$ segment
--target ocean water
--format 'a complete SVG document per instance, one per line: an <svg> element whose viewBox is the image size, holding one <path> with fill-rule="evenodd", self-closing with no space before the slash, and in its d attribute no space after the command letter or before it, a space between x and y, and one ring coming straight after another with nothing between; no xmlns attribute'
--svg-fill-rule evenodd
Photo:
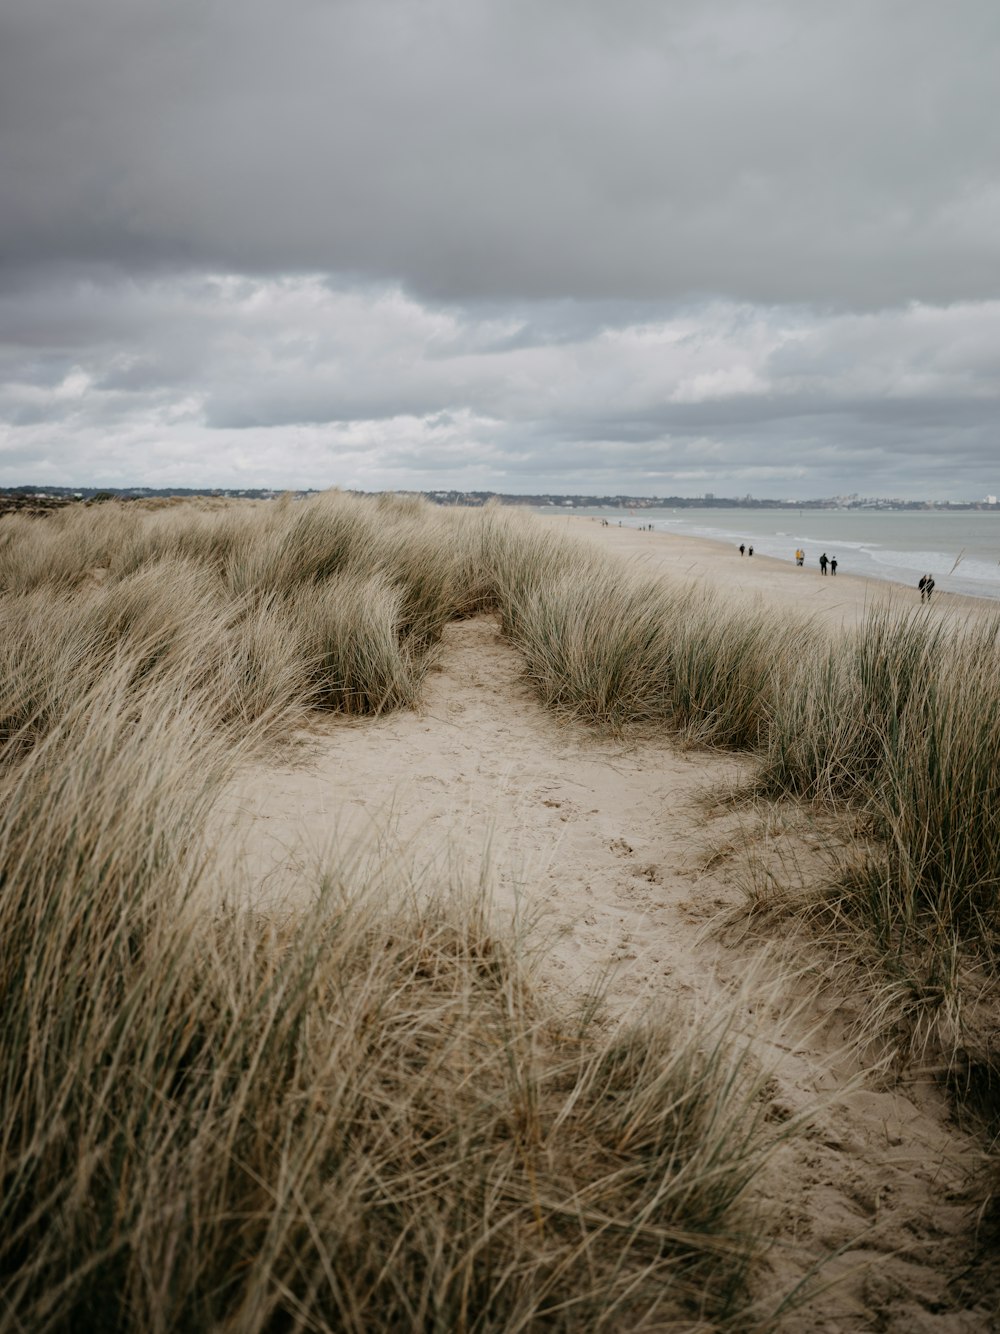
<svg viewBox="0 0 1000 1334"><path fill-rule="evenodd" d="M793 563L796 547L804 549L807 567L817 568L821 552L838 559L838 571L915 586L922 574L931 573L939 589L1000 600L1000 512L889 511L764 509L686 509L650 508L632 513L605 509L575 510L574 514L588 514L633 528L652 523L654 530L703 537L738 547L741 541L752 544L758 553Z"/></svg>

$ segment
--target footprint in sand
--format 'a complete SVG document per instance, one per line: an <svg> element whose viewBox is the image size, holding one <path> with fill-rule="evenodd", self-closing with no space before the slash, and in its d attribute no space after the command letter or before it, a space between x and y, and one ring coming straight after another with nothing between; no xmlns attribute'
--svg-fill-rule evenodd
<svg viewBox="0 0 1000 1334"><path fill-rule="evenodd" d="M651 884L662 885L664 877L661 868L654 864L643 865L643 864L634 863L628 868L635 877L643 879Z"/></svg>
<svg viewBox="0 0 1000 1334"><path fill-rule="evenodd" d="M576 816L577 811L572 803L557 799L547 798L541 801L542 806L559 812L558 819L563 822L567 822Z"/></svg>

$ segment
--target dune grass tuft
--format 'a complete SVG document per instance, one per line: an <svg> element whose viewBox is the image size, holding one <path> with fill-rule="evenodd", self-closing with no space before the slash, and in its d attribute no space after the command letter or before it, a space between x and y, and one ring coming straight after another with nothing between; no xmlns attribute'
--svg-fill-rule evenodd
<svg viewBox="0 0 1000 1334"><path fill-rule="evenodd" d="M857 876L853 887L884 948L907 949L919 940L936 943L935 957L940 964L958 942L995 963L1000 945L1000 702L997 685L1000 656L995 625L972 630L939 647L934 666L910 690L897 724L886 736L880 767L869 801L880 850Z"/></svg>
<svg viewBox="0 0 1000 1334"><path fill-rule="evenodd" d="M388 709L414 705L418 699L427 657L416 653L402 630L405 590L379 575L362 577L347 573L298 590L287 603L288 618L298 636L309 674L309 701L314 707L351 714L380 713Z"/></svg>
<svg viewBox="0 0 1000 1334"><path fill-rule="evenodd" d="M755 749L766 743L774 717L782 708L794 653L810 643L804 627L789 618L753 612L727 613L715 598L698 589L675 585L624 566L609 565L598 569L571 570L530 589L516 600L510 636L525 658L528 673L548 706L593 724L618 728L633 724L662 724L698 743L740 749Z"/></svg>

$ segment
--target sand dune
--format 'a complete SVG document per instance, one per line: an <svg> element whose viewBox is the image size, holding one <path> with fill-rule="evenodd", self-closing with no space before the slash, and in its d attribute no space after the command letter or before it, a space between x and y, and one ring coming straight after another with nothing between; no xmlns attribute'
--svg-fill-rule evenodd
<svg viewBox="0 0 1000 1334"><path fill-rule="evenodd" d="M826 959L804 940L759 959L759 947L712 929L722 914L738 915L750 864L793 860L802 874L822 875L821 841L807 816L790 806L764 811L727 800L748 774L750 761L637 735L615 741L557 721L543 710L522 678L520 661L488 616L449 625L419 709L369 721L321 720L302 735L295 763L246 771L224 804L223 862L238 862L253 896L271 908L302 894L323 862L366 847L403 864L415 885L482 884L501 911L529 920L546 986L578 993L606 977L609 1019L651 1003L675 1002L680 1016L716 1006L752 975L746 1020L772 1073L770 1116L780 1121L813 1107L809 1131L784 1150L768 1180L773 1248L763 1286L777 1301L815 1269L823 1290L781 1318L783 1330L964 1330L990 1327L973 1297L954 1287L971 1260L973 1223L963 1192L976 1147L953 1127L945 1096L929 1075L912 1075L895 1087L868 1071L848 1040L855 1004ZM558 518L551 521L630 557L706 583L737 598L788 606L846 625L884 596L920 605L915 590L889 588L841 573L835 579L755 556L752 561L711 543ZM943 597L930 614L976 614L975 601ZM786 980L790 964L801 970L797 982ZM787 972L778 990L767 979Z"/></svg>

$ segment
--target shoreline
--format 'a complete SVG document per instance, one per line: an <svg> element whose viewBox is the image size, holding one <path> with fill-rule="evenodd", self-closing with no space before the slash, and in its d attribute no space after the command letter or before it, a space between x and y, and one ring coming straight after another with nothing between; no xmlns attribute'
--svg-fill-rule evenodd
<svg viewBox="0 0 1000 1334"><path fill-rule="evenodd" d="M667 574L710 586L727 599L761 601L837 623L855 622L875 605L890 604L907 609L926 607L928 612L977 618L1000 611L995 599L935 588L932 604L921 603L918 589L897 581L844 572L823 576L817 567L797 567L794 562L760 554L741 557L737 548L711 538L627 527L610 522L606 528L598 517L573 515L540 516L544 521Z"/></svg>
<svg viewBox="0 0 1000 1334"><path fill-rule="evenodd" d="M821 550L837 557L842 569L876 581L916 586L923 575L931 571L939 590L991 601L1000 601L1000 531L992 518L984 525L971 516L967 525L956 522L956 516L915 520L913 515L894 515L898 523L845 512L811 523L804 515L793 523L785 514L764 510L754 513L719 511L718 517L703 523L680 517L676 511L651 511L620 516L624 524L640 527L645 518L653 519L655 530L703 538L738 548L741 541L754 544L757 553L793 563L795 548L802 547L807 553L806 567L817 568Z"/></svg>

